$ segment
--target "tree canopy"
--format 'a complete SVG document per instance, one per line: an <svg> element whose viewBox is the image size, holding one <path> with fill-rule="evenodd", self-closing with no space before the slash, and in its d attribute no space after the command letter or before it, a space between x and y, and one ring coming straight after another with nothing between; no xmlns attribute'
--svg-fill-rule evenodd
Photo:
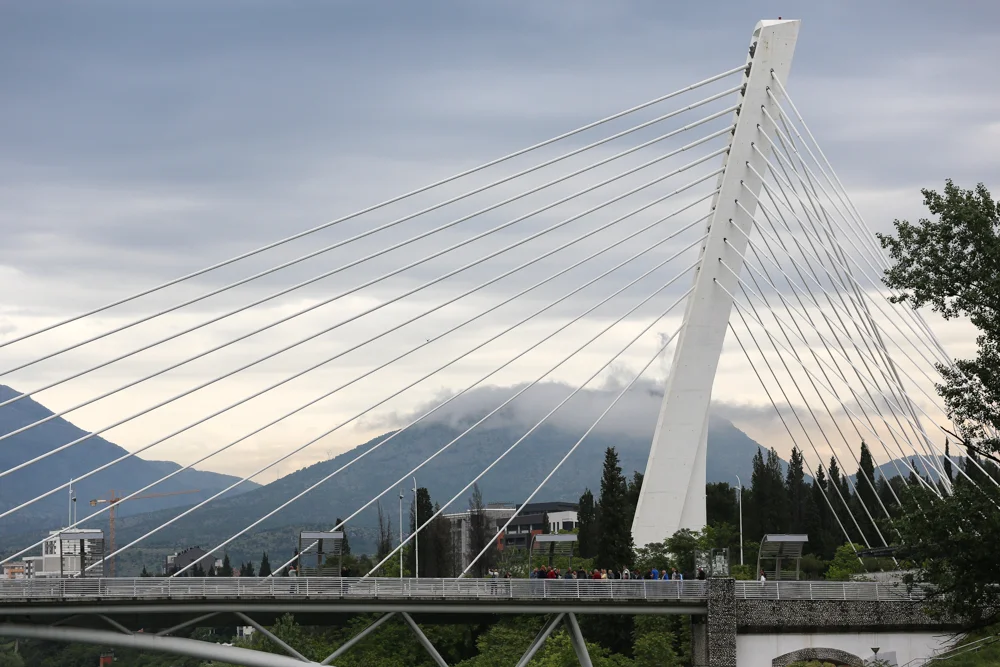
<svg viewBox="0 0 1000 667"><path fill-rule="evenodd" d="M898 293L892 299L916 308L928 305L946 319L965 318L978 329L977 357L938 365L943 381L936 387L957 430L955 437L967 451L962 475L956 477L953 493L939 496L915 487L904 494L905 509L898 523L906 557L920 566L910 580L931 587L937 611L958 617L972 627L981 627L1000 620L1000 574L995 566L1000 536L1000 494L995 484L999 469L989 461L980 462L980 456L996 461L1000 445L996 433L1000 426L1000 219L997 206L986 187L981 183L971 190L963 190L949 180L942 193L927 189L922 190L925 205L934 218L922 218L916 223L896 219L894 235L878 235L883 247L888 250L892 263L885 273L884 283ZM947 464L949 478L953 468Z"/></svg>

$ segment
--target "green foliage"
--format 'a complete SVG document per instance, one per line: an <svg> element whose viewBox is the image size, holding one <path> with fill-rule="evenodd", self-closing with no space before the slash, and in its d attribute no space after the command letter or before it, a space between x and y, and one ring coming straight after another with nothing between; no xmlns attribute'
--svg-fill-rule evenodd
<svg viewBox="0 0 1000 667"><path fill-rule="evenodd" d="M233 577L233 569L228 553L224 555L223 562L218 572L218 576L225 577Z"/></svg>
<svg viewBox="0 0 1000 667"><path fill-rule="evenodd" d="M578 546L581 557L586 558L593 558L596 554L598 538L598 532L596 508L595 501L592 493L588 487L579 499L578 518Z"/></svg>
<svg viewBox="0 0 1000 667"><path fill-rule="evenodd" d="M618 455L614 447L609 447L606 452L601 483L601 492L597 508L600 538L596 546L596 566L600 568L619 569L634 560L634 545L631 530L631 519L634 509L630 507L628 497L628 484L619 464Z"/></svg>
<svg viewBox="0 0 1000 667"><path fill-rule="evenodd" d="M266 551L262 553L261 563L259 567L258 576L263 578L270 576L272 572L267 552Z"/></svg>
<svg viewBox="0 0 1000 667"><path fill-rule="evenodd" d="M0 649L0 667L24 667L25 663L21 655L10 650Z"/></svg>
<svg viewBox="0 0 1000 667"><path fill-rule="evenodd" d="M865 566L857 557L856 552L865 549L864 545L856 544L844 544L836 549L834 558L830 564L826 574L826 580L845 581L850 580L852 575L859 574L865 571Z"/></svg>
<svg viewBox="0 0 1000 667"><path fill-rule="evenodd" d="M745 506L745 530L748 538L759 542L766 533L787 533L788 515L788 495L777 452L771 448L765 460L760 450L757 451L753 460L753 470L751 478L751 490Z"/></svg>
<svg viewBox="0 0 1000 667"><path fill-rule="evenodd" d="M941 498L918 489L905 493L903 500L905 512L898 523L907 557L920 565L912 580L934 589L933 604L938 612L955 615L972 627L982 627L997 621L1000 607L1000 576L996 567L996 545L1000 543L1000 494L981 469L998 478L1000 469L990 464L978 465L980 456L998 462L1000 421L1000 210L982 182L973 190L962 190L949 179L942 193L923 189L924 204L934 219L921 218L916 224L903 220L894 221L895 235L879 235L880 243L888 251L893 264L885 271L884 282L899 293L893 300L917 308L927 305L947 319L965 318L978 329L976 358L937 367L945 381L937 387L967 455L962 472L980 483L978 488L957 477L953 494Z"/></svg>
<svg viewBox="0 0 1000 667"><path fill-rule="evenodd" d="M1000 545L1000 491L990 483L976 487L967 483L956 483L953 494L941 498L918 489L907 492L903 498L905 513L897 523L905 545L902 554L920 566L911 581L930 587L935 592L931 599L938 613L955 615L972 629L987 626L1000 621L1000 574L996 566L997 556L996 545Z"/></svg>
<svg viewBox="0 0 1000 667"><path fill-rule="evenodd" d="M674 634L675 619L657 616L643 616L637 618L635 624L633 654L635 667L678 667L682 664L682 654L677 652L678 637Z"/></svg>
<svg viewBox="0 0 1000 667"><path fill-rule="evenodd" d="M915 224L902 220L894 220L895 236L878 234L882 247L887 249L893 264L885 273L884 283L900 293L894 300L917 308L927 305L947 319L966 318L979 330L977 358L970 360L957 360L954 367L942 365L937 366L946 382L938 388L945 401L950 418L957 426L967 449L995 454L1000 450L1000 442L994 434L1000 429L1000 217L996 203L982 182L973 190L961 190L949 179L942 194L930 189L923 189L924 204L936 219L921 219Z"/></svg>

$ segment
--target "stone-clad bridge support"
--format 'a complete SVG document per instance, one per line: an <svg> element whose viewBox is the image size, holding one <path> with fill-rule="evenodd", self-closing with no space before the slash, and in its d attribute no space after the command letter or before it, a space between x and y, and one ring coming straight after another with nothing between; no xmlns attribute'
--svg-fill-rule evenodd
<svg viewBox="0 0 1000 667"><path fill-rule="evenodd" d="M798 661L821 660L862 667L877 647L879 656L901 665L917 659L928 658L948 645L956 626L929 617L920 601L898 600L820 600L746 599L737 597L734 580L711 580L707 616L692 618L693 665L717 667L784 667Z"/></svg>

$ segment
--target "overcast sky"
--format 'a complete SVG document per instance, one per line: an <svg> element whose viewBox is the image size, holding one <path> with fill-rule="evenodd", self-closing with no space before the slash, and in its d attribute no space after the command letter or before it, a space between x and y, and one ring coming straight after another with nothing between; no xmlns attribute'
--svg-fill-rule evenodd
<svg viewBox="0 0 1000 667"><path fill-rule="evenodd" d="M1000 175L1000 94L992 83L1000 56L1000 5L987 0L948 4L921 1L804 3L754 2L680 3L580 0L570 3L443 1L374 3L172 2L6 3L0 13L0 341L365 207L741 64L755 23L763 17L803 19L788 89L872 229L890 230L892 218L921 216L921 187L940 188L947 177L968 188L983 180L996 191ZM198 467L244 474L331 428L653 242L642 237L410 358ZM624 204L602 218L582 222L360 321L108 434L131 450L392 326L629 210ZM373 345L142 455L186 463L468 318L608 243L620 233L583 242L571 260L552 259L449 307ZM367 308L605 199L595 194L309 314L281 328L67 416L84 428L97 429ZM37 395L39 402L60 410L336 294L539 205L531 199L505 213L483 217L107 369ZM673 239L640 261L507 337L343 428L261 478L262 482L355 444L441 395L459 390L698 237ZM444 215L415 221L68 355L0 378L23 392L250 301L475 210L479 199ZM350 222L175 288L163 295L0 350L0 370L341 239L488 181L484 176ZM532 380L691 263L687 254L585 319L587 324L489 380L504 387ZM753 437L788 449L756 380L729 340L714 397ZM652 322L691 282L684 277L552 376L571 390ZM680 307L649 330L598 382L611 387L644 364L679 321ZM937 329L952 355L969 354L973 340L967 328L954 324ZM666 162L676 168L724 145L723 138ZM726 126L728 116L664 146L676 147ZM713 179L674 199L678 207L706 194ZM669 363L665 357L651 368L650 381L662 381ZM615 425L635 424L634 410L624 409ZM618 150L603 146L574 168ZM690 121L726 107L722 102L686 117ZM717 160L691 172L688 181L722 164ZM695 208L675 224L692 222L705 211ZM509 183L499 190L504 198L524 188ZM618 191L640 183L649 176L623 181ZM652 405L644 388L637 406ZM531 163L515 160L505 174Z"/></svg>

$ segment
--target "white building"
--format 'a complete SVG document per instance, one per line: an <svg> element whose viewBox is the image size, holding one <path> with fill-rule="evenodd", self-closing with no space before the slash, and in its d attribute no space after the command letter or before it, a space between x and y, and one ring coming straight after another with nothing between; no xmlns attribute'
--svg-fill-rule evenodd
<svg viewBox="0 0 1000 667"><path fill-rule="evenodd" d="M105 576L106 564L96 565L104 556L104 532L99 529L74 529L70 531L52 531L43 544L42 556L33 558L33 576L38 578L91 577Z"/></svg>
<svg viewBox="0 0 1000 667"><path fill-rule="evenodd" d="M513 548L527 548L533 533L555 533L574 530L578 524L578 507L575 503L561 502L529 503L520 507L510 504L490 504L484 510L487 516L487 526L491 535L496 534L517 511L517 516L511 521L503 538L503 546ZM459 513L447 514L443 517L450 522L454 563L464 570L476 554L471 554L471 510Z"/></svg>

